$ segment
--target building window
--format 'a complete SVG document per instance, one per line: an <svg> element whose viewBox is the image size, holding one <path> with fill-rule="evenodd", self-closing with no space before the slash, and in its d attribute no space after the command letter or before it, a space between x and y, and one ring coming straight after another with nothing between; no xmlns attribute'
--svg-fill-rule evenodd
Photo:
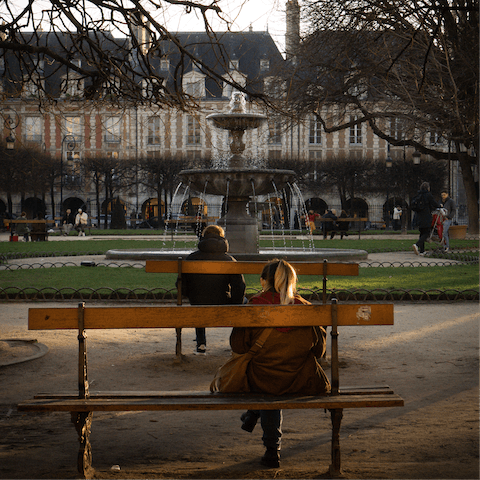
<svg viewBox="0 0 480 480"><path fill-rule="evenodd" d="M187 145L201 145L201 137L200 124L199 119L192 115L187 115L187 128L186 141Z"/></svg>
<svg viewBox="0 0 480 480"><path fill-rule="evenodd" d="M156 159L160 159L161 157L160 152L157 150L148 150L147 153L147 159L151 159L149 160Z"/></svg>
<svg viewBox="0 0 480 480"><path fill-rule="evenodd" d="M322 157L322 151L320 150L310 150L309 153L309 158L313 163L313 171L310 175L310 177L315 181L319 180L318 179L318 165L321 161Z"/></svg>
<svg viewBox="0 0 480 480"><path fill-rule="evenodd" d="M119 143L121 140L121 117L107 117L105 124L105 142L110 143Z"/></svg>
<svg viewBox="0 0 480 480"><path fill-rule="evenodd" d="M442 133L435 132L431 132L429 136L430 146L444 145L445 141L441 134Z"/></svg>
<svg viewBox="0 0 480 480"><path fill-rule="evenodd" d="M269 124L269 144L276 144L281 145L282 141L282 136L281 132L282 126L280 122L273 122Z"/></svg>
<svg viewBox="0 0 480 480"><path fill-rule="evenodd" d="M314 117L310 119L309 139L309 143L312 144L321 144L321 124L318 120L318 116L314 116Z"/></svg>
<svg viewBox="0 0 480 480"><path fill-rule="evenodd" d="M309 159L314 160L321 160L322 156L322 151L320 150L310 150L309 153Z"/></svg>
<svg viewBox="0 0 480 480"><path fill-rule="evenodd" d="M281 150L269 150L268 152L268 156L269 160L281 160L282 158L282 154Z"/></svg>
<svg viewBox="0 0 480 480"><path fill-rule="evenodd" d="M81 116L67 116L65 119L65 128L66 134L74 136L76 144L82 140L82 133Z"/></svg>
<svg viewBox="0 0 480 480"><path fill-rule="evenodd" d="M405 135L404 130L404 123L402 119L397 118L393 118L390 122L390 133L392 137L398 140L403 140Z"/></svg>
<svg viewBox="0 0 480 480"><path fill-rule="evenodd" d="M160 145L160 117L155 116L148 119L148 128L147 145Z"/></svg>
<svg viewBox="0 0 480 480"><path fill-rule="evenodd" d="M187 94L193 97L198 98L203 97L203 81L190 81L186 83L186 89L185 87L186 94Z"/></svg>
<svg viewBox="0 0 480 480"><path fill-rule="evenodd" d="M25 140L28 142L36 142L40 143L42 140L42 121L41 117L34 117L28 116L30 117L25 117Z"/></svg>
<svg viewBox="0 0 480 480"><path fill-rule="evenodd" d="M268 71L269 69L269 60L267 59L261 59L260 62L260 71L263 72Z"/></svg>
<svg viewBox="0 0 480 480"><path fill-rule="evenodd" d="M350 128L350 144L355 144L357 145L362 144L362 124L355 124L357 125L352 125ZM356 116L351 116L350 118L350 122L354 122L359 118Z"/></svg>
<svg viewBox="0 0 480 480"><path fill-rule="evenodd" d="M201 151L197 150L187 150L186 154L189 161L194 162L198 160L201 160L202 156L201 155Z"/></svg>

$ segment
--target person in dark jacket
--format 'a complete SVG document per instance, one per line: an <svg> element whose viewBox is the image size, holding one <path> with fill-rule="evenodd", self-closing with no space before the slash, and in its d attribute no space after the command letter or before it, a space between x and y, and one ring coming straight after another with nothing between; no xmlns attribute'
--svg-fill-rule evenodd
<svg viewBox="0 0 480 480"><path fill-rule="evenodd" d="M245 285L243 275L239 274L183 274L182 294L188 297L191 305L213 305L240 304L244 303ZM187 256L186 260L237 261L228 252L229 246L222 227L215 225L210 225L205 228L199 241L198 250ZM196 328L196 354L206 354L206 335L205 328Z"/></svg>
<svg viewBox="0 0 480 480"><path fill-rule="evenodd" d="M67 209L62 219L62 235L64 236L68 236L70 232L73 228L73 226L75 222L75 217L71 210L72 209Z"/></svg>
<svg viewBox="0 0 480 480"><path fill-rule="evenodd" d="M325 219L331 219L331 221L326 221L322 222L323 224L323 238L326 239L327 235L330 231L330 239L334 239L335 233L337 226L337 218L335 210L326 210L325 214L320 218Z"/></svg>
<svg viewBox="0 0 480 480"><path fill-rule="evenodd" d="M340 237L342 240L344 236L348 236L349 225L349 221L339 221L338 224L338 228L340 233ZM348 218L347 214L345 210L342 210L340 215L339 218L340 219Z"/></svg>
<svg viewBox="0 0 480 480"><path fill-rule="evenodd" d="M421 185L417 195L422 195L424 200L425 207L421 210L417 212L417 224L420 233L418 241L413 246L414 252L418 255L423 255L425 251L425 242L428 238L430 233L432 222L432 216L431 212L436 209L442 207L435 200L430 192L430 186L428 182L423 182Z"/></svg>

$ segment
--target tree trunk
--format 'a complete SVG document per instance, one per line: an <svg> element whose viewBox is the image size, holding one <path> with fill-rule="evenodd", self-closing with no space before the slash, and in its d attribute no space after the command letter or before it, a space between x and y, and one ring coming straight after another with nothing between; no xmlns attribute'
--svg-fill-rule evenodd
<svg viewBox="0 0 480 480"><path fill-rule="evenodd" d="M465 152L461 152L458 157L461 169L464 186L466 194L468 217L468 232L471 234L479 234L479 209L476 189L475 187L475 183L471 166L471 157ZM456 151L460 151L458 147Z"/></svg>

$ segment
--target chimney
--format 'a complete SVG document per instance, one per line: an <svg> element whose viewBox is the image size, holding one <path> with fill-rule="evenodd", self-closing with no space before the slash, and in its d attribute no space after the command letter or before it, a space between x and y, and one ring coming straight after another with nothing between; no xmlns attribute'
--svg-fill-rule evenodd
<svg viewBox="0 0 480 480"><path fill-rule="evenodd" d="M286 6L286 32L285 36L286 58L288 60L292 60L295 58L300 42L300 8L297 0L288 0Z"/></svg>

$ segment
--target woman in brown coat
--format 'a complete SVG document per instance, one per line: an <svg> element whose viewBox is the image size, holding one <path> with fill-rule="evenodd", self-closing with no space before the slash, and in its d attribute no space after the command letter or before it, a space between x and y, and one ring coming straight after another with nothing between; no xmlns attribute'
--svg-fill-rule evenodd
<svg viewBox="0 0 480 480"><path fill-rule="evenodd" d="M251 391L278 395L298 393L309 395L318 395L327 394L330 390L330 384L317 359L325 353L326 335L324 328L319 327L274 328L262 347L249 363L247 375ZM296 293L297 276L292 266L284 260L273 260L265 266L261 275L262 292L250 299L250 304L310 304ZM263 441L266 451L261 463L272 468L279 467L279 452L281 444L282 410L267 410L253 411L249 410L241 416L242 428L251 433L260 417L263 431ZM247 353L264 330L263 328L234 328L230 338L230 342L233 352L240 354Z"/></svg>

